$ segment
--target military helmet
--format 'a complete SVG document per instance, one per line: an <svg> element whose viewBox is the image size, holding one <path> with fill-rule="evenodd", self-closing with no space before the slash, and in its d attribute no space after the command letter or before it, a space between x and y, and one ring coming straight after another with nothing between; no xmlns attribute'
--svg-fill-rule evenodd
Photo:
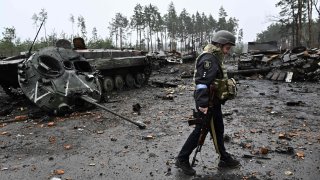
<svg viewBox="0 0 320 180"><path fill-rule="evenodd" d="M225 30L221 30L217 32L216 32L213 38L212 42L214 43L218 43L223 45L228 44L235 45L236 38L235 37L231 32Z"/></svg>

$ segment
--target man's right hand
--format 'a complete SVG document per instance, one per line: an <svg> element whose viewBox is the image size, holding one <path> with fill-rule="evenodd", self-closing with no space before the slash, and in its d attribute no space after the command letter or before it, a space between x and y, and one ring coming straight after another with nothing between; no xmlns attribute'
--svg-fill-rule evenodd
<svg viewBox="0 0 320 180"><path fill-rule="evenodd" d="M208 108L209 107L199 107L199 109L202 113L207 114Z"/></svg>

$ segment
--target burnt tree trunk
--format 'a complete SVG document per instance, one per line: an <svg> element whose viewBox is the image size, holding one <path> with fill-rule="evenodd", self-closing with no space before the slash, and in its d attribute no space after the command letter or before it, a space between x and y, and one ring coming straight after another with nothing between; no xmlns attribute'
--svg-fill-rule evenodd
<svg viewBox="0 0 320 180"><path fill-rule="evenodd" d="M298 0L298 4L297 19L297 30L296 45L299 46L301 45L302 33L302 0Z"/></svg>
<svg viewBox="0 0 320 180"><path fill-rule="evenodd" d="M312 28L312 0L308 0L307 3L308 19L308 34L309 32L308 36L309 34L308 39L308 45L309 47L313 47L313 43Z"/></svg>

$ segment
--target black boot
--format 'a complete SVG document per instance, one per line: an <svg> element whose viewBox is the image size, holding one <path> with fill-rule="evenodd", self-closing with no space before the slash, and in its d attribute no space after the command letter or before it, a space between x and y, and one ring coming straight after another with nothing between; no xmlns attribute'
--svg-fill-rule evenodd
<svg viewBox="0 0 320 180"><path fill-rule="evenodd" d="M230 155L229 156L222 158L220 158L220 161L218 165L220 167L235 167L241 164L240 163L240 162L234 158Z"/></svg>
<svg viewBox="0 0 320 180"><path fill-rule="evenodd" d="M189 161L188 160L182 161L184 160L179 160L177 157L176 160L175 165L179 168L181 168L183 172L187 175L195 175L196 173L196 172L190 165Z"/></svg>

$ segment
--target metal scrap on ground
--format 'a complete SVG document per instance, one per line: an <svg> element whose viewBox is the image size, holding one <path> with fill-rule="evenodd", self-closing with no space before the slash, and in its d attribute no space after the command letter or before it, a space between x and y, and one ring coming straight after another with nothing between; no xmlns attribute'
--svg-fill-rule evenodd
<svg viewBox="0 0 320 180"><path fill-rule="evenodd" d="M229 72L230 76L237 75L251 75L255 73L266 74L265 79L268 79L276 81L283 81L287 82L296 81L320 81L320 49L316 48L296 47L290 50L282 50L278 48L277 43L272 41L273 42L248 42L248 52L240 55L238 63L238 70Z"/></svg>

